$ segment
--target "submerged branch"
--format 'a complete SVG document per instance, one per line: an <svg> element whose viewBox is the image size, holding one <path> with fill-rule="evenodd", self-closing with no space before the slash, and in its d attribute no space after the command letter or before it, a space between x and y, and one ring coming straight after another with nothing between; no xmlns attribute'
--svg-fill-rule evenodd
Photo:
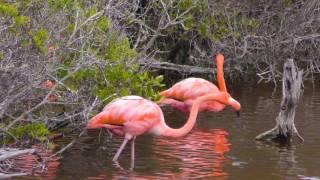
<svg viewBox="0 0 320 180"><path fill-rule="evenodd" d="M25 176L29 174L25 173L16 173L8 174L0 173L0 179L6 179L19 176Z"/></svg>
<svg viewBox="0 0 320 180"><path fill-rule="evenodd" d="M32 153L36 152L35 151L34 149L16 150L18 149L4 149L0 150L0 161L2 161L12 158L25 154Z"/></svg>

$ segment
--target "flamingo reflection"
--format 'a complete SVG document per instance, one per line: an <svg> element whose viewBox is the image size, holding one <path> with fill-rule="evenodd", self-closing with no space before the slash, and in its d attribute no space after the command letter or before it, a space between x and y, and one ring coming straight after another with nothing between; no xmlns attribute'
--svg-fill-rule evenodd
<svg viewBox="0 0 320 180"><path fill-rule="evenodd" d="M56 173L60 165L60 163L58 159L53 158L49 161L47 161L45 165L39 167L39 163L37 159L38 158L31 154L26 154L15 158L15 165L17 170L18 168L20 172L21 170L29 175L35 177L41 177L47 179L55 179L56 175ZM41 158L46 159L52 155L53 155L53 151L44 148L39 145L35 145L31 147L36 150L38 154Z"/></svg>
<svg viewBox="0 0 320 180"><path fill-rule="evenodd" d="M223 171L223 167L227 160L224 156L226 152L230 151L230 145L227 138L228 132L222 129L214 129L208 132L197 129L183 139L176 141L178 140L155 139L153 147L157 157L158 158L164 161L166 161L173 158L181 161L180 168L181 175L186 177L184 178L193 177L201 178L208 177L224 177L228 176L228 173ZM173 162L163 162L162 164L169 164Z"/></svg>
<svg viewBox="0 0 320 180"><path fill-rule="evenodd" d="M175 139L153 138L151 146L153 159L157 161L159 172L149 175L144 172L134 171L119 171L115 174L107 171L101 172L87 178L91 180L106 179L159 179L160 175L164 179L187 179L198 178L202 179L215 177L217 179L224 179L228 178L228 173L224 171L224 167L228 160L225 156L226 153L230 151L230 144L227 139L228 133L225 129L220 129L204 130L196 129L186 137L177 140Z"/></svg>

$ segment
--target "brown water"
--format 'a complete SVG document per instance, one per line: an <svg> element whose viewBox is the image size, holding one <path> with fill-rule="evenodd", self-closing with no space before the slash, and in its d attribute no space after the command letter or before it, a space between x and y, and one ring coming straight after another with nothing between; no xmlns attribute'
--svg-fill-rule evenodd
<svg viewBox="0 0 320 180"><path fill-rule="evenodd" d="M320 179L320 138L319 134L320 124L319 118L320 112L320 91L310 86L306 86L305 92L296 114L296 126L306 141L301 144L296 143L290 146L281 147L274 144L266 144L254 141L255 136L275 126L274 120L278 113L281 99L281 89L273 93L273 86L263 85L256 87L244 87L234 88L231 94L242 103L241 117L237 118L233 110L227 109L219 113L200 113L196 126L188 136L178 139L169 139L152 137L148 135L138 137L136 141L136 158L134 170L130 171L130 145L125 149L119 161L124 170L116 166L111 160L123 139L115 137L111 139L107 134L99 137L99 132L90 133L80 138L74 146L62 155L60 160L53 161L44 174L36 174L40 177L52 179L179 179L191 179L195 178L212 179ZM169 124L173 127L180 127L185 121L187 116L171 109L165 109L165 116ZM59 144L67 144L73 137L67 137L60 140Z"/></svg>

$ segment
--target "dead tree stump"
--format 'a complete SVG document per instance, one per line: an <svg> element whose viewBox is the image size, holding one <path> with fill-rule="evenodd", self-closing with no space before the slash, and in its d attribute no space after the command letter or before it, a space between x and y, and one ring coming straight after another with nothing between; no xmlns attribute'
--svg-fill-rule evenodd
<svg viewBox="0 0 320 180"><path fill-rule="evenodd" d="M302 142L304 141L298 132L295 126L294 121L296 109L299 103L299 99L303 92L303 86L302 77L303 71L299 71L293 60L294 59L288 59L285 63L283 68L282 89L283 95L281 103L280 111L276 119L276 126L272 129L260 134L256 138L256 140L266 140L291 142L294 136L298 137Z"/></svg>

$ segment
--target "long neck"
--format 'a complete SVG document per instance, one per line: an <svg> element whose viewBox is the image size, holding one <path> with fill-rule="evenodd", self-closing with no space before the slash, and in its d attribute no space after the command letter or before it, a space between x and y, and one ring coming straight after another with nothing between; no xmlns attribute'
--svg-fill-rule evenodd
<svg viewBox="0 0 320 180"><path fill-rule="evenodd" d="M223 69L224 59L223 55L219 54L216 57L217 73L217 80L220 91L225 92L227 92L226 84L225 83Z"/></svg>
<svg viewBox="0 0 320 180"><path fill-rule="evenodd" d="M165 129L161 134L161 136L174 137L180 137L184 136L191 131L195 124L198 113L199 108L202 102L209 100L212 101L218 101L225 104L227 100L227 94L225 93L218 93L220 94L208 95L202 96L196 99L193 103L189 117L185 125L182 127L178 129L174 129L169 127L165 124Z"/></svg>

